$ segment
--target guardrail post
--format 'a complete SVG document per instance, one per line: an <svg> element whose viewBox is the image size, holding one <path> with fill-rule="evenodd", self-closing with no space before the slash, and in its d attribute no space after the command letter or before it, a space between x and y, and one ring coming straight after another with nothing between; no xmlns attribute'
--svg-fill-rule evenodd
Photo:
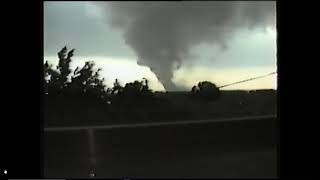
<svg viewBox="0 0 320 180"><path fill-rule="evenodd" d="M89 157L90 169L89 176L91 177L95 177L95 169L96 165L95 150L94 134L94 130L91 128L88 129L89 143Z"/></svg>

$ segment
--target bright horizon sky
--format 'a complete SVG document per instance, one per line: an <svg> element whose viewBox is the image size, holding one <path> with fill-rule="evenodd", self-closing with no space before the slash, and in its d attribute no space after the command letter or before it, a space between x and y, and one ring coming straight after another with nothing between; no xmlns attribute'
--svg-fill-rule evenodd
<svg viewBox="0 0 320 180"><path fill-rule="evenodd" d="M120 31L109 26L102 17L103 16L98 7L90 2L44 2L44 60L48 60L51 64L56 64L58 60L57 53L60 49L66 45L69 50L75 47L75 51L71 66L73 70L77 66L82 67L85 61L95 61L95 68L102 68L101 76L104 77L107 87L112 87L114 81L117 77L122 84L136 80L142 80L143 77L149 79L150 87L154 90L164 90L163 86L158 80L155 74L146 66L141 66L137 64L138 57L132 48L123 40L123 35ZM234 36L229 38L227 50L221 51L217 46L210 44L199 44L190 50L192 56L182 62L180 69L176 70L173 75L172 82L178 86L189 90L200 81L210 81L219 86L246 79L267 74L276 71L276 31L274 26L263 29L255 28L257 29L244 28L240 29L235 32ZM233 89L277 89L277 75L274 75L224 88L224 90Z"/></svg>
<svg viewBox="0 0 320 180"><path fill-rule="evenodd" d="M117 78L123 86L125 83L132 82L136 80L142 80L144 77L148 79L150 83L150 88L156 91L163 91L164 87L158 81L155 75L148 67L139 65L134 61L127 59L110 59L103 57L80 57L75 55L72 59L71 66L73 70L78 66L82 68L86 61L93 60L95 63L95 70L101 66L102 70L100 74L105 80L106 87L112 87L115 80ZM190 89L199 82L205 80L213 82L218 86L219 86L267 74L276 71L272 66L251 67L245 68L228 68L220 69L210 68L202 66L182 68L175 72L173 82L180 86L186 88L186 90ZM222 89L226 90L235 90L242 89L240 90L263 89L277 89L276 75L272 75L263 78L239 84L233 85ZM57 65L58 57L50 56L45 58L50 64Z"/></svg>

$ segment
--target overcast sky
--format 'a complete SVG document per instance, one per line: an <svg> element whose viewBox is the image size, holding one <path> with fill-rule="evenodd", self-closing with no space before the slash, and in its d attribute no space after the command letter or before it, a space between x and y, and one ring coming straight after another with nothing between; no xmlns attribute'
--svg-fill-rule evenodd
<svg viewBox="0 0 320 180"><path fill-rule="evenodd" d="M91 60L95 61L97 67L101 67L104 71L100 74L105 77L107 85L111 86L116 77L123 83L140 80L144 77L150 79L150 86L155 90L163 90L165 86L168 90L189 89L200 81L207 80L214 82L219 86L244 79L267 74L276 70L276 38L275 15L275 2L251 2L193 2L157 3L149 4L145 2L133 3L125 2L119 3L111 2L44 2L44 59L52 63L58 62L57 53L65 44L70 49L75 48L75 55L72 60L72 68L83 65L85 61ZM276 75L236 85L224 89L251 89L276 88Z"/></svg>

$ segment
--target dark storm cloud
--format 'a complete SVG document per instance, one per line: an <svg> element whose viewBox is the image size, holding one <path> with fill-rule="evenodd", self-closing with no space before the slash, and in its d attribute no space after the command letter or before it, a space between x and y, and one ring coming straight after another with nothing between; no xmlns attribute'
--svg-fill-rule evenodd
<svg viewBox="0 0 320 180"><path fill-rule="evenodd" d="M93 6L90 6L90 2L49 2L44 2L44 52L45 56L56 56L57 52L64 46L67 45L67 47L76 49L75 56L97 56L120 57L132 58L134 54L129 47L125 45L124 41L119 33L114 30L110 30L103 19L101 20L98 16L94 16L94 13L97 13Z"/></svg>
<svg viewBox="0 0 320 180"><path fill-rule="evenodd" d="M133 49L138 57L138 64L148 66L157 76L167 90L174 90L177 88L171 81L174 70L180 67L181 63L189 57L191 48L202 43L214 44L224 49L228 47L228 42L237 30L244 28L262 28L275 25L275 2L242 2L238 1L230 2L213 2L117 2L97 3L100 7L104 7L108 23L114 27L123 29L125 42Z"/></svg>

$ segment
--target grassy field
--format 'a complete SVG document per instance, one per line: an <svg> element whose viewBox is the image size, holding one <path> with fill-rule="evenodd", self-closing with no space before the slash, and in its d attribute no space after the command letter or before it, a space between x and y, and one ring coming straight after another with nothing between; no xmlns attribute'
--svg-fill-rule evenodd
<svg viewBox="0 0 320 180"><path fill-rule="evenodd" d="M117 99L111 100L111 104L99 104L91 103L89 100L84 102L76 99L64 99L60 102L55 99L46 99L45 104L45 127L60 126L88 125L134 123L168 121L213 119L221 117L234 117L276 114L276 91L272 90L265 90L263 91L254 91L250 92L244 91L222 91L221 97L216 101L208 101L195 98L191 98L189 92L180 92L156 93L153 99L146 103L138 99L129 102Z"/></svg>

